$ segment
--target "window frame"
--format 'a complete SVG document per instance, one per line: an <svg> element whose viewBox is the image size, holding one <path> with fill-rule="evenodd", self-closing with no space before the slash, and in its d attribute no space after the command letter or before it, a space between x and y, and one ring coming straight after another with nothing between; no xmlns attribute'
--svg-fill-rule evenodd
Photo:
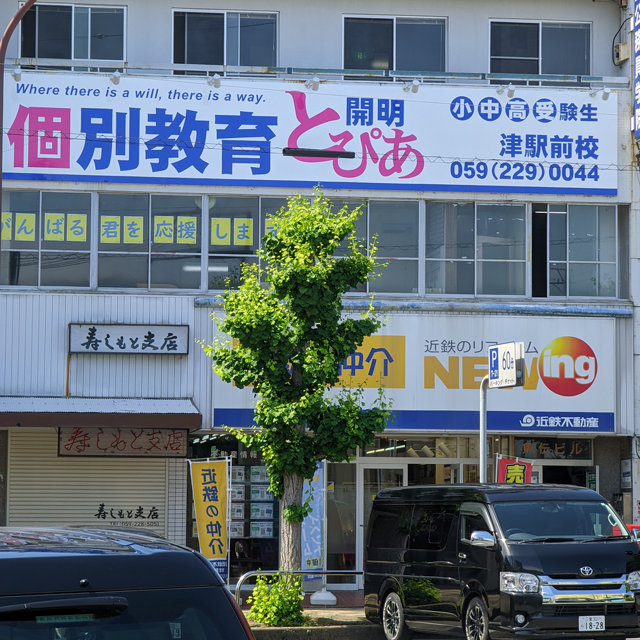
<svg viewBox="0 0 640 640"><path fill-rule="evenodd" d="M31 8L35 8L36 13L35 34L35 58L41 57L38 51L38 40L39 20L37 16L40 7L71 7L71 56L68 60L77 61L89 61L97 63L105 60L109 60L125 62L127 59L127 5L111 5L109 4L91 5L79 3L59 2L54 3L37 3ZM87 40L87 50L91 56L91 31L92 9L113 9L122 11L123 29L123 37L122 58L96 59L90 57L86 58L79 58L75 57L76 23L76 8L85 8L89 10L89 16ZM20 57L32 57L23 55L22 47L23 27L21 20L18 35L18 45ZM74 70L82 70L82 68L76 69L74 66ZM94 64L90 68L94 70ZM24 2L19 3L22 6Z"/></svg>
<svg viewBox="0 0 640 640"><path fill-rule="evenodd" d="M444 68L441 72L447 72L449 61L448 49L449 39L449 21L448 16L387 15L381 14L372 15L352 13L346 13L342 15L342 59L344 64L346 39L345 35L346 19L352 19L375 20L393 20L393 63L387 72L404 71L418 71L415 69L401 70L397 69L397 20L430 20L443 22L444 44ZM392 80L398 82L402 82L407 79L400 77L393 77ZM358 79L352 76L348 79Z"/></svg>
<svg viewBox="0 0 640 640"><path fill-rule="evenodd" d="M488 67L489 73L494 73L492 70L492 59L507 60L532 60L532 58L526 58L510 56L494 56L491 49L492 29L492 24L508 24L529 25L534 24L538 25L538 51L537 56L538 68L537 75L542 75L542 64L544 52L542 51L543 41L543 25L554 25L566 24L585 25L589 25L589 44L588 48L589 58L589 69L587 73L580 75L591 75L593 67L593 21L565 20L541 20L498 18L489 18L488 41ZM555 83L553 86L567 86L563 84L559 85ZM536 80L532 84L539 84ZM528 85L531 81L523 83Z"/></svg>
<svg viewBox="0 0 640 640"><path fill-rule="evenodd" d="M233 14L244 15L242 14L269 15L273 15L275 19L275 57L274 66L278 66L280 58L280 11L261 11L253 10L245 11L221 9L205 9L199 10L195 9L173 8L171 15L171 60L173 64L179 67L184 66L201 64L199 63L186 63L187 57L188 44L186 34L184 34L184 43L185 49L184 54L185 62L175 63L176 25L176 14L215 14L223 16L223 62L219 65L207 65L210 66L248 66L241 64L240 56L241 40L241 28L238 29L238 65L232 65L228 63L228 34L229 26L228 15ZM226 71L224 75L230 75Z"/></svg>
<svg viewBox="0 0 640 640"><path fill-rule="evenodd" d="M622 286L621 280L622 258L620 219L620 205L616 203L552 203L539 203L546 206L546 210L538 209L534 212L533 205L537 203L531 203L532 215L541 214L546 216L546 238L545 243L546 257L545 261L546 271L545 275L546 289L546 296L534 296L532 289L530 298L534 300L562 301L569 300L608 301L619 300ZM612 207L614 211L614 222L613 226L615 234L613 240L615 251L615 260L572 260L570 253L570 208L577 206L591 206L596 208L596 221L597 231L600 227L600 207ZM571 295L570 278L571 265L595 265L599 275L601 265L612 265L615 273L615 292L613 296L597 296ZM550 258L550 229L549 218L554 215L564 215L565 245L565 254L563 260ZM565 269L565 295L550 295L550 284L549 280L552 263L562 263ZM530 253L531 257L529 270L533 278L534 243L531 236ZM558 208L564 206L564 211L552 211L552 207ZM596 235L596 242L600 239ZM597 283L601 282L598 277ZM532 236L532 227L530 232Z"/></svg>

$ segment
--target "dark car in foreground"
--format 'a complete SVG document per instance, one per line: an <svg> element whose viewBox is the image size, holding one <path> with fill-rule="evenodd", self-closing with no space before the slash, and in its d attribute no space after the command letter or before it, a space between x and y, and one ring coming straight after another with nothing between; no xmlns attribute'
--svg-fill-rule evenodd
<svg viewBox="0 0 640 640"><path fill-rule="evenodd" d="M0 528L0 640L252 640L253 636L242 614L218 575L207 560L198 553L155 537L121 531L88 529Z"/></svg>
<svg viewBox="0 0 640 640"><path fill-rule="evenodd" d="M579 487L552 485L447 485L390 489L380 492L374 501L366 539L364 584L365 612L370 620L382 623L387 640L407 640L414 631L444 634L465 632L467 640L556 638L571 639L621 639L640 636L638 605L640 601L640 557L638 545L609 503L595 491Z"/></svg>

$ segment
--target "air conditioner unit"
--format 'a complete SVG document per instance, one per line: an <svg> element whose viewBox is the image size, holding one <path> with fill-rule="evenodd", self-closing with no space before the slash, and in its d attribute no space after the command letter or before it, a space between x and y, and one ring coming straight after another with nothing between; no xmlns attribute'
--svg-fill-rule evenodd
<svg viewBox="0 0 640 640"><path fill-rule="evenodd" d="M629 42L622 42L624 43L619 43L614 46L614 59L616 64L618 65L625 61L629 59L630 55L629 46Z"/></svg>

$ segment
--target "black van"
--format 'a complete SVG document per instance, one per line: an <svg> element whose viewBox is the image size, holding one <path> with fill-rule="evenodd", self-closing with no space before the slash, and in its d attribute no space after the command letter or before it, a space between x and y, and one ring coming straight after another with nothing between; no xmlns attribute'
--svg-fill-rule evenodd
<svg viewBox="0 0 640 640"><path fill-rule="evenodd" d="M366 537L364 585L365 612L368 619L382 624L388 640L408 640L414 632L446 634L464 632L468 640L511 638L619 638L639 636L638 603L640 599L640 555L637 540L630 535L614 509L598 493L581 487L554 485L492 485L488 484L399 488L381 491L374 500Z"/></svg>

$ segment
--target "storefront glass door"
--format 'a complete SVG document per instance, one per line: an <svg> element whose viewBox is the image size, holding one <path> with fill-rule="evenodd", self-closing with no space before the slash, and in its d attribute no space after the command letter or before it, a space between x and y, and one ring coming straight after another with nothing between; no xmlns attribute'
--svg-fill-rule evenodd
<svg viewBox="0 0 640 640"><path fill-rule="evenodd" d="M358 464L357 503L358 526L357 531L357 548L358 568L361 568L364 551L364 537L368 524L374 497L380 490L396 487L407 486L407 463L399 463L395 461L386 463L378 459L375 464ZM362 588L362 579L358 580L358 588Z"/></svg>

